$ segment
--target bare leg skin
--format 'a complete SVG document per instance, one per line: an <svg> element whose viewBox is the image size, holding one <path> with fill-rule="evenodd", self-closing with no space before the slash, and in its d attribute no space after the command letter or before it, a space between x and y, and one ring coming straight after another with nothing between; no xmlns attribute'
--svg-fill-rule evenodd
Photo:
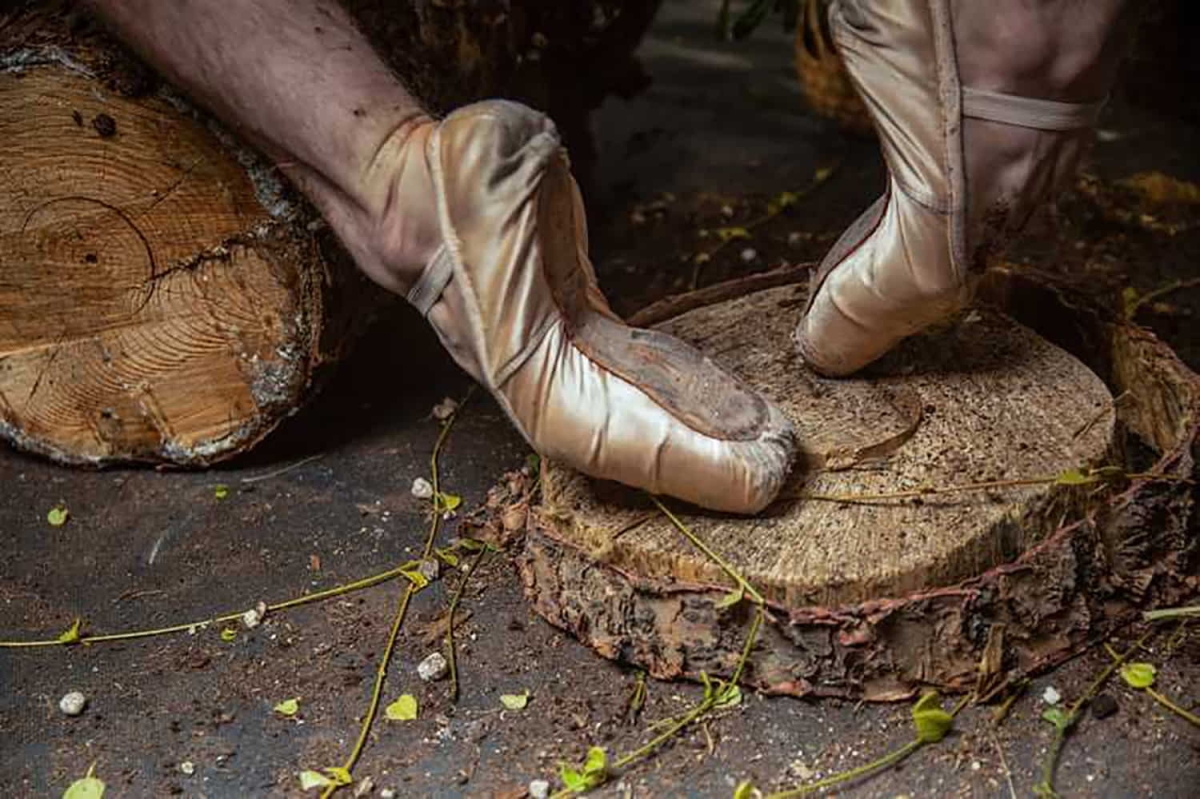
<svg viewBox="0 0 1200 799"><path fill-rule="evenodd" d="M90 0L89 4L146 60L265 151L321 210L363 270L386 289L403 294L440 242L433 210L433 192L423 157L406 158L397 166L396 153L420 153L421 147L404 147L411 138L424 135L428 116L376 55L337 2L324 0ZM422 207L407 207L402 214L388 204L399 182L426 184L429 202Z"/></svg>
<svg viewBox="0 0 1200 799"><path fill-rule="evenodd" d="M582 209L557 130L549 119L529 108L505 101L476 102L436 122L428 117L367 44L338 4L325 0L91 0L93 6L145 58L268 153L316 204L363 271L392 292L404 294L427 318L454 359L489 390L532 446L542 454L590 474L724 511L755 512L773 500L791 465L795 442L791 424L778 409L689 346L664 334L631 330L612 315L597 287L588 257Z"/></svg>

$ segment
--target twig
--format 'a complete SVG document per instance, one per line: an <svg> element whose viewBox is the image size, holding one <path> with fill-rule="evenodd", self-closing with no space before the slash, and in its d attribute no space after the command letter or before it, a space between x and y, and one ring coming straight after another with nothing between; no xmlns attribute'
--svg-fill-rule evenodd
<svg viewBox="0 0 1200 799"><path fill-rule="evenodd" d="M383 685L399 632L402 627L412 597L419 589L416 583L409 581L400 597L385 647L378 664L372 691L355 744L342 767L346 773L351 772L361 755L381 702ZM434 489L430 499L432 506L431 522L422 552L422 559L428 559L432 552L441 521L439 483L438 457L452 426L463 406L471 395L470 390L457 408L443 423L430 457L431 483ZM326 799L344 785L337 781L326 786L321 795L321 799Z"/></svg>
<svg viewBox="0 0 1200 799"><path fill-rule="evenodd" d="M997 752L1010 794L1011 799L1017 799L1017 795L1013 781L1011 770L1007 763L1003 750L999 741L994 732L990 732L990 736Z"/></svg>
<svg viewBox="0 0 1200 799"><path fill-rule="evenodd" d="M1132 320L1142 307L1167 295L1179 290L1200 286L1200 278L1177 280L1139 297L1126 308L1126 318Z"/></svg>
<svg viewBox="0 0 1200 799"><path fill-rule="evenodd" d="M1188 617L1200 616L1200 605L1193 606L1152 610L1143 613L1143 620L1153 622Z"/></svg>
<svg viewBox="0 0 1200 799"><path fill-rule="evenodd" d="M1124 653L1116 657L1111 664L1096 677L1086 690L1069 708L1065 718L1061 723L1055 724L1055 736L1048 754L1043 764L1043 780L1034 789L1035 793L1041 796L1058 796L1053 787L1054 774L1060 754L1069 732L1079 720L1081 710L1095 695L1112 674L1147 641L1155 634L1156 629L1152 628L1144 634Z"/></svg>
<svg viewBox="0 0 1200 799"><path fill-rule="evenodd" d="M1195 726L1200 727L1200 717L1188 711L1176 704L1166 696L1156 691L1150 685L1136 690L1143 690L1157 702L1169 711L1174 713ZM1105 648L1109 655L1116 660L1119 656L1113 648L1106 643Z"/></svg>
<svg viewBox="0 0 1200 799"><path fill-rule="evenodd" d="M481 547L469 563L466 571L459 582L447 608L447 625L445 637L445 645L449 667L450 689L450 699L452 703L457 701L459 694L459 684L454 636L454 615L464 593L467 582L479 567L488 550Z"/></svg>
<svg viewBox="0 0 1200 799"><path fill-rule="evenodd" d="M699 550L718 565L753 602L760 605L765 604L765 600L753 586L744 578L723 558L709 547L701 540L668 509L657 497L651 496L652 500L674 526Z"/></svg>
<svg viewBox="0 0 1200 799"><path fill-rule="evenodd" d="M293 463L266 473L243 478L239 481L244 484L250 484L277 477L299 468L309 463L324 457L325 453L318 453L301 459Z"/></svg>
<svg viewBox="0 0 1200 799"><path fill-rule="evenodd" d="M985 481L939 487L929 486L916 489L888 492L853 494L827 494L804 492L781 496L781 498L811 501L820 501L853 504L923 497L927 496L1033 486L1037 485L1058 484L1073 486L1088 485L1110 482L1115 479L1157 481L1191 482L1189 478L1153 473L1111 474L1102 472L1093 472L1074 482L1065 482L1061 476Z"/></svg>
<svg viewBox="0 0 1200 799"><path fill-rule="evenodd" d="M805 187L795 192L790 193L790 201L785 204L781 202L777 203L775 208L755 219L749 221L739 227L747 233L751 230L755 229L777 217L786 209L824 184L836 173L841 166L843 160L839 159L829 166L817 170L812 181ZM701 253L693 260L693 270L690 282L690 289L696 289L703 264L732 241L747 239L749 236L738 236L730 235L722 238L716 245ZM703 254L703 259L697 257Z"/></svg>
<svg viewBox="0 0 1200 799"><path fill-rule="evenodd" d="M51 639L27 641L0 641L0 648L29 648L99 643L144 638L189 631L211 625L240 620L247 611L237 611L187 623L178 624L165 627L99 635L83 636L74 641ZM364 589L394 579L402 574L402 567L397 567L349 583L336 586L322 591L267 605L268 612L275 612L326 599Z"/></svg>

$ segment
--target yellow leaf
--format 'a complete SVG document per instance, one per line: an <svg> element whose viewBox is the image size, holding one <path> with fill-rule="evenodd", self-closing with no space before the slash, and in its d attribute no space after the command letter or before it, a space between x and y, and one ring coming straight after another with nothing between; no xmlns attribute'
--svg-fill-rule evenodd
<svg viewBox="0 0 1200 799"><path fill-rule="evenodd" d="M748 229L744 227L736 226L732 227L721 227L716 229L715 233L722 242L738 239L748 239L751 237Z"/></svg>
<svg viewBox="0 0 1200 799"><path fill-rule="evenodd" d="M315 787L325 787L331 785L332 781L324 775L318 772L310 770L305 770L298 775L302 791L307 791Z"/></svg>
<svg viewBox="0 0 1200 799"><path fill-rule="evenodd" d="M76 618L69 629L60 634L57 639L58 643L68 644L77 642L81 636L81 618Z"/></svg>
<svg viewBox="0 0 1200 799"><path fill-rule="evenodd" d="M530 695L530 691L526 690L519 694L505 694L500 696L500 700L505 708L516 711L524 709L527 706Z"/></svg>
<svg viewBox="0 0 1200 799"><path fill-rule="evenodd" d="M299 710L299 698L290 698L280 702L274 706L273 710L285 716L294 716Z"/></svg>
<svg viewBox="0 0 1200 799"><path fill-rule="evenodd" d="M232 642L236 639L237 631L233 628L224 628L220 633L221 640L227 642Z"/></svg>
<svg viewBox="0 0 1200 799"><path fill-rule="evenodd" d="M229 490L226 485L217 485L214 489L214 497L219 500L223 500L228 496Z"/></svg>
<svg viewBox="0 0 1200 799"><path fill-rule="evenodd" d="M105 791L105 783L98 778L90 775L74 781L63 793L62 799L101 799Z"/></svg>
<svg viewBox="0 0 1200 799"><path fill-rule="evenodd" d="M387 706L385 710L385 715L389 720L396 721L402 721L415 720L418 716L419 709L416 698L410 694L403 694L396 700Z"/></svg>
<svg viewBox="0 0 1200 799"><path fill-rule="evenodd" d="M58 506L48 511L47 516L47 522L52 526L59 527L65 524L71 514L65 506Z"/></svg>

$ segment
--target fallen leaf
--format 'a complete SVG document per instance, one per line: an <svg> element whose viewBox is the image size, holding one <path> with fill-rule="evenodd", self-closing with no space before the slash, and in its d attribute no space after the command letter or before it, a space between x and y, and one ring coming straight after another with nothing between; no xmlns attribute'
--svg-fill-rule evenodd
<svg viewBox="0 0 1200 799"><path fill-rule="evenodd" d="M505 708L516 711L524 709L527 706L530 695L529 690L525 690L520 694L504 694L500 696L500 700Z"/></svg>
<svg viewBox="0 0 1200 799"><path fill-rule="evenodd" d="M88 776L75 780L64 792L61 799L102 799L106 786L102 780L93 776Z"/></svg>
<svg viewBox="0 0 1200 799"><path fill-rule="evenodd" d="M81 636L81 618L76 618L73 622L70 628L69 628L58 636L57 641L63 644L68 644L77 642Z"/></svg>
<svg viewBox="0 0 1200 799"><path fill-rule="evenodd" d="M324 775L318 772L310 770L303 771L298 775L302 791L307 791L315 787L325 787L331 785L332 781Z"/></svg>
<svg viewBox="0 0 1200 799"><path fill-rule="evenodd" d="M70 515L69 510L64 506L57 506L48 511L46 518L48 523L52 526L56 527L60 527L66 523Z"/></svg>
<svg viewBox="0 0 1200 799"><path fill-rule="evenodd" d="M232 642L236 639L237 631L233 628L224 628L220 633L221 640L227 642Z"/></svg>
<svg viewBox="0 0 1200 799"><path fill-rule="evenodd" d="M299 710L299 698L290 698L280 702L274 706L273 710L285 716L294 716Z"/></svg>
<svg viewBox="0 0 1200 799"><path fill-rule="evenodd" d="M1139 689L1147 688L1153 685L1156 675L1156 667L1149 663L1136 662L1123 665L1120 671L1123 680L1131 687Z"/></svg>
<svg viewBox="0 0 1200 799"><path fill-rule="evenodd" d="M223 500L229 495L229 488L225 485L217 485L214 489L214 497L218 500Z"/></svg>
<svg viewBox="0 0 1200 799"><path fill-rule="evenodd" d="M385 711L385 715L389 720L396 721L402 721L415 720L418 716L419 709L416 698L410 694L404 694L386 707Z"/></svg>

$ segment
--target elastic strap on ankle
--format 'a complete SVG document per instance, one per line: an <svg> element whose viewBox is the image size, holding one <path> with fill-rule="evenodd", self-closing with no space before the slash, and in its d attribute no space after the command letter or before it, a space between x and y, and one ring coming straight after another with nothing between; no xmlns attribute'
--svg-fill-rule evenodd
<svg viewBox="0 0 1200 799"><path fill-rule="evenodd" d="M427 316L433 305L437 302L453 275L453 262L447 249L444 244L439 248L418 279L411 287L406 296L407 301L415 307L423 316Z"/></svg>
<svg viewBox="0 0 1200 799"><path fill-rule="evenodd" d="M1025 97L965 87L962 90L962 116L1023 127L1055 131L1065 131L1091 127L1096 121L1106 101L1084 104L1077 104Z"/></svg>

